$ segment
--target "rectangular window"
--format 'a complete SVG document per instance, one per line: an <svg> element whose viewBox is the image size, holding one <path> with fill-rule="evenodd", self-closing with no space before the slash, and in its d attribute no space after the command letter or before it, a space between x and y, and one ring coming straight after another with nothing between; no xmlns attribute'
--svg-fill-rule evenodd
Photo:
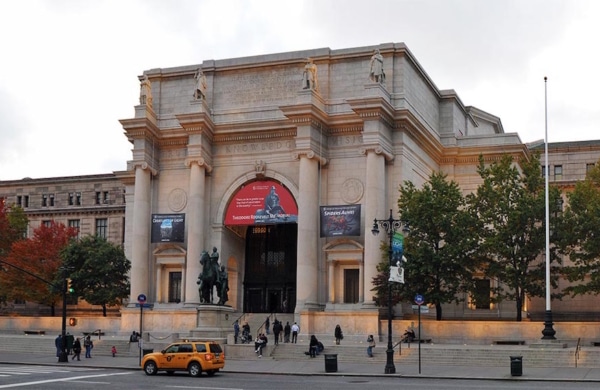
<svg viewBox="0 0 600 390"><path fill-rule="evenodd" d="M109 202L109 193L108 191L104 191L103 194L103 202L104 204L108 204Z"/></svg>
<svg viewBox="0 0 600 390"><path fill-rule="evenodd" d="M491 303L491 281L488 279L477 279L473 281L475 285L475 290L472 298L476 309L490 309Z"/></svg>
<svg viewBox="0 0 600 390"><path fill-rule="evenodd" d="M554 166L554 172L555 180L562 180L563 171L562 169L562 165L558 165Z"/></svg>
<svg viewBox="0 0 600 390"><path fill-rule="evenodd" d="M68 196L68 205L72 206L74 203L74 193L69 193Z"/></svg>
<svg viewBox="0 0 600 390"><path fill-rule="evenodd" d="M96 219L96 235L103 238L107 239L108 227L108 220L105 218L100 218Z"/></svg>
<svg viewBox="0 0 600 390"><path fill-rule="evenodd" d="M182 272L169 272L169 284L168 303L180 303L181 299L182 276Z"/></svg>
<svg viewBox="0 0 600 390"><path fill-rule="evenodd" d="M43 220L42 223L42 225L46 227L50 227L52 222L51 220Z"/></svg>
<svg viewBox="0 0 600 390"><path fill-rule="evenodd" d="M16 199L16 202L17 206L22 207L22 196L20 195L18 195Z"/></svg>
<svg viewBox="0 0 600 390"><path fill-rule="evenodd" d="M101 192L97 191L95 194L95 204L97 204L97 205L101 203Z"/></svg>
<svg viewBox="0 0 600 390"><path fill-rule="evenodd" d="M47 207L48 203L47 200L48 202L48 196L47 194L43 194L42 197L42 207Z"/></svg>
<svg viewBox="0 0 600 390"><path fill-rule="evenodd" d="M55 198L54 199L54 194L49 194L49 206L53 207L55 204L54 200Z"/></svg>
<svg viewBox="0 0 600 390"><path fill-rule="evenodd" d="M75 204L79 206L80 204L81 206L81 194L82 193L78 192L76 194L76 200Z"/></svg>
<svg viewBox="0 0 600 390"><path fill-rule="evenodd" d="M25 195L23 198L23 208L25 208L29 207L29 195Z"/></svg>
<svg viewBox="0 0 600 390"><path fill-rule="evenodd" d="M590 172L595 166L595 164L593 163L587 163L586 166L586 173Z"/></svg>
<svg viewBox="0 0 600 390"><path fill-rule="evenodd" d="M77 231L77 235L76 238L79 239L80 239L80 220L78 219L71 219L69 220L68 221L68 227L73 228Z"/></svg>

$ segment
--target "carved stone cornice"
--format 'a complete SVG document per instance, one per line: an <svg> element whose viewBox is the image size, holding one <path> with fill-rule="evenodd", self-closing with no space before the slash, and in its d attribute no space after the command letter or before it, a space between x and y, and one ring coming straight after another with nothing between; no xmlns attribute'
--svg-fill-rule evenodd
<svg viewBox="0 0 600 390"><path fill-rule="evenodd" d="M204 112L199 113L181 114L175 116L179 123L185 131L189 134L202 134L207 137L207 138L211 143L213 139L215 131L215 125L210 116Z"/></svg>
<svg viewBox="0 0 600 390"><path fill-rule="evenodd" d="M390 128L394 128L394 114L395 110L388 100L382 97L366 97L368 98L352 99L348 99L347 101L351 108L363 121L372 120L378 120L386 124Z"/></svg>
<svg viewBox="0 0 600 390"><path fill-rule="evenodd" d="M153 140L157 140L160 139L160 130L157 125L155 120L153 120L150 118L145 117L141 118L124 119L119 121L123 127L126 135L129 141L133 143L135 139L145 138Z"/></svg>

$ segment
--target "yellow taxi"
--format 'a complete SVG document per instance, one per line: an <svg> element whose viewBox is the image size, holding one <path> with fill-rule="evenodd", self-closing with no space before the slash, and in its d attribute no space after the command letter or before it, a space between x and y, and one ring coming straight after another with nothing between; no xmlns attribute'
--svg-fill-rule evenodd
<svg viewBox="0 0 600 390"><path fill-rule="evenodd" d="M205 371L209 377L213 375L225 366L225 355L219 343L212 341L182 341L171 344L161 351L145 354L141 362L141 366L147 375L154 375L159 371L164 371L171 375L176 371L187 371L189 375L195 377L199 376Z"/></svg>

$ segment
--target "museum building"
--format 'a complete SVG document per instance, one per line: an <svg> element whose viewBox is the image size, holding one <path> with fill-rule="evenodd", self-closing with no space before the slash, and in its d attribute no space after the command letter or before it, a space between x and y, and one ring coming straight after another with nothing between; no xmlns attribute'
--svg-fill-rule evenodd
<svg viewBox="0 0 600 390"><path fill-rule="evenodd" d="M443 171L467 193L475 190L481 181L477 169L480 154L486 162L497 161L503 154L511 154L517 162L529 158L538 145L525 145L516 133L505 133L500 118L472 106L465 106L454 90L439 90L404 43L391 43L374 46L335 50L327 48L222 60L205 60L202 64L146 70L140 77L140 98L132 118L120 120L128 141L134 146L126 170L112 173L122 187L125 206L124 243L126 255L132 261L130 298L121 312L121 330L138 329L140 308L135 306L142 294L151 310L144 312L144 330L155 332L205 331L220 337L230 332L232 321L245 313L287 313L300 324L303 333L330 334L332 322L355 334L379 333L379 314L373 300L372 282L382 255L380 245L388 237L371 235L372 220L402 215L397 206L400 185L407 180L420 187L434 171ZM600 141L562 143L550 148L551 179L567 192L600 157ZM513 301L477 307L467 298L464 304L444 306L445 318L515 318ZM229 283L225 305L218 305L222 293L202 298L199 290L201 279L207 268L199 260L213 256ZM409 302L395 308L397 317L413 313ZM592 309L593 303L583 298L577 308L581 313ZM544 312L543 302L529 302L526 310ZM482 279L482 287L492 289L494 281ZM0 196L17 199L15 191Z"/></svg>

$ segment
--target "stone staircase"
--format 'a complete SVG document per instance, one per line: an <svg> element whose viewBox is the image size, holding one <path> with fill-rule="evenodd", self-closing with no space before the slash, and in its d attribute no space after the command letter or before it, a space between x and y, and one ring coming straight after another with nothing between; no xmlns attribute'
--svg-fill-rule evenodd
<svg viewBox="0 0 600 390"><path fill-rule="evenodd" d="M57 335L23 335L8 334L4 335L0 335L0 351L13 351L21 353L44 354L55 356L56 352L55 343L55 339ZM94 345L91 356L98 355L110 356L112 347L115 346L119 356L139 356L139 351L136 343L129 343L128 339L106 336L99 339L97 336L92 337ZM85 351L82 344L81 358L83 358ZM80 337L83 345L83 336L74 336Z"/></svg>

